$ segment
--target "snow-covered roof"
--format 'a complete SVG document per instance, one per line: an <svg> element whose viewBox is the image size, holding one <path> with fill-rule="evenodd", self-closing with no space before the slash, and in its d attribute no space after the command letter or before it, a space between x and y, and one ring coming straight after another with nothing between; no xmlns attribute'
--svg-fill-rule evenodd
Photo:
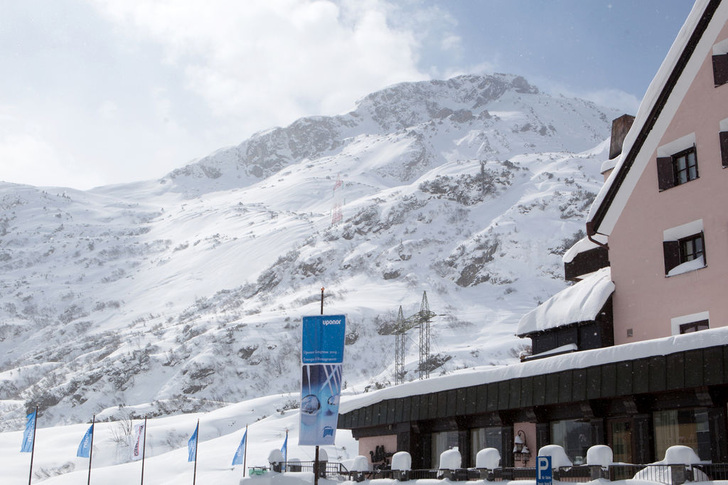
<svg viewBox="0 0 728 485"><path fill-rule="evenodd" d="M565 289L550 298L542 304L522 317L518 326L517 335L521 336L536 332L555 328L574 323L594 320L616 287L611 279L610 267L606 267L598 270L572 286Z"/></svg>
<svg viewBox="0 0 728 485"><path fill-rule="evenodd" d="M704 58L711 50L713 41L728 18L728 4L707 0L696 0L692 10L643 98L634 122L625 138L622 152L613 170L595 199L587 219L599 233L609 235L648 161L646 157L637 157L639 152L652 153L655 149L697 73Z"/></svg>
<svg viewBox="0 0 728 485"><path fill-rule="evenodd" d="M576 243L563 255L562 259L563 263L571 263L577 255L595 248L599 247L596 243L591 241L587 236ZM607 236L600 235L596 235L592 238L602 244L606 244L608 240Z"/></svg>
<svg viewBox="0 0 728 485"><path fill-rule="evenodd" d="M583 368L634 359L665 355L724 344L728 341L728 327L719 327L714 329L626 344L559 355L547 358L498 367L492 366L466 369L450 375L415 381L400 385L364 394L354 395L343 393L339 413L343 414L390 399L426 394L519 378L555 373L565 370Z"/></svg>

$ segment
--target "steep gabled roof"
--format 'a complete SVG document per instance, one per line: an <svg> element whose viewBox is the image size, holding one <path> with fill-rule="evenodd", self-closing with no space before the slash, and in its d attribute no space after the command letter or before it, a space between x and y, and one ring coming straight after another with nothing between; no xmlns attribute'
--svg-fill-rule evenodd
<svg viewBox="0 0 728 485"><path fill-rule="evenodd" d="M697 0L692 10L646 93L631 129L625 139L622 153L614 169L594 201L587 220L587 234L610 234L630 195L647 164L647 156L638 157L644 151L649 154L655 150L706 56L711 52L713 42L728 18L728 2L721 6L721 0Z"/></svg>

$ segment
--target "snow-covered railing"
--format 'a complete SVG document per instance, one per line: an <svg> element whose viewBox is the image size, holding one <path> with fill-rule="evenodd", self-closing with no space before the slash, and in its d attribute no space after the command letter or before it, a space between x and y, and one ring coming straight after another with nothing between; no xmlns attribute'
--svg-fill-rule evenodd
<svg viewBox="0 0 728 485"><path fill-rule="evenodd" d="M584 483L600 479L614 481L632 479L669 485L680 485L687 482L698 482L728 480L728 464L675 465L653 464L646 465L624 464L613 464L605 468L597 465L581 465L554 469L553 480L563 482ZM464 468L453 471L448 477L448 481L476 481L495 482L526 480L536 481L536 469L521 467L500 467L494 469L484 470L473 468ZM355 475L359 477L359 481L366 480L391 479L402 481L425 479L445 478L440 471L433 469L414 469L404 476L393 470L375 470L367 472L350 472L341 474L356 482Z"/></svg>

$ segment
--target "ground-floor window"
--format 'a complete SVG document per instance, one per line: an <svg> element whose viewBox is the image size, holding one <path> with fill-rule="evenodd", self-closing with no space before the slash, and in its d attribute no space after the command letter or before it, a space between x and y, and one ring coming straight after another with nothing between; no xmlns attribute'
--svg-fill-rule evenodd
<svg viewBox="0 0 728 485"><path fill-rule="evenodd" d="M690 447L704 460L711 459L710 444L710 435L707 409L700 408L694 409L659 411L653 413L655 452L655 457L659 460L663 458L667 449L674 445L685 445Z"/></svg>
<svg viewBox="0 0 728 485"><path fill-rule="evenodd" d="M572 420L563 420L551 422L551 431L552 443L562 446L570 460L576 465L585 463L586 453L589 447L593 444L591 438L591 425L587 422Z"/></svg>
<svg viewBox="0 0 728 485"><path fill-rule="evenodd" d="M632 460L632 426L631 419L626 418L624 419L616 419L612 420L608 423L609 443L612 449L614 462L630 463Z"/></svg>
<svg viewBox="0 0 728 485"><path fill-rule="evenodd" d="M431 463L433 468L439 468L439 464L440 454L445 451L451 449L458 449L458 431L445 431L432 434L431 453Z"/></svg>
<svg viewBox="0 0 728 485"><path fill-rule="evenodd" d="M471 430L471 463L475 465L477 453L481 450L487 448L493 448L497 449L502 457L504 456L502 448L502 432L500 427L488 427L486 428L476 428Z"/></svg>

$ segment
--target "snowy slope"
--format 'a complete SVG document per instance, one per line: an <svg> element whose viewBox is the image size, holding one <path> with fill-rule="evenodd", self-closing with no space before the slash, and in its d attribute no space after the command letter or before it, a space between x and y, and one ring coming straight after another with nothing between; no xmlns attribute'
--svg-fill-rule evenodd
<svg viewBox="0 0 728 485"><path fill-rule="evenodd" d="M40 405L46 424L83 422L103 409L146 404L146 414L158 416L215 409L229 403L281 392L297 393L301 315L319 313L320 287L325 287L327 312L348 314L345 380L351 390L392 384L394 338L390 333L400 304L407 316L418 311L424 290L437 317L433 322L432 372L436 375L467 367L512 362L527 343L514 337L519 317L565 287L561 254L581 236L586 212L601 184L599 165L604 158L610 120L618 114L581 100L547 96L518 76L498 75L396 85L362 99L355 111L341 116L305 118L288 127L269 130L154 181L81 191L0 184L0 428L20 430L27 408ZM417 379L417 335L410 335L405 379ZM332 225L332 211L340 201L342 221Z"/></svg>

